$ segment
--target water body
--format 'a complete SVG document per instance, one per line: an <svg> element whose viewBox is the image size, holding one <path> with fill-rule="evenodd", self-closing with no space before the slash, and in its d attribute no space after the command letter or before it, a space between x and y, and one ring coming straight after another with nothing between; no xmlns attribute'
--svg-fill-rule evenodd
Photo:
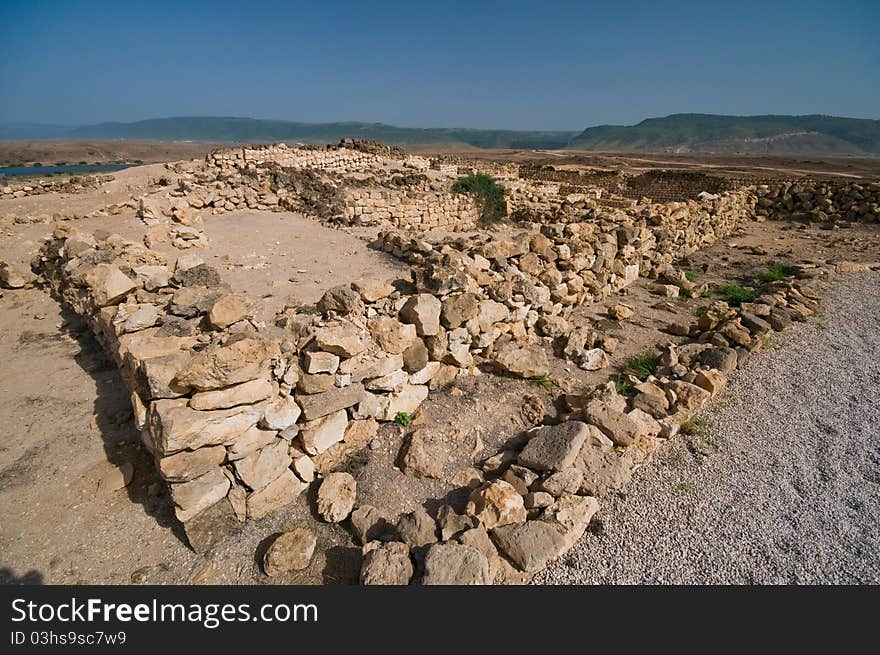
<svg viewBox="0 0 880 655"><path fill-rule="evenodd" d="M49 166L28 166L0 168L0 176L12 177L31 176L45 176L55 174L81 175L112 172L121 170L137 164L96 164L92 165L71 165Z"/></svg>

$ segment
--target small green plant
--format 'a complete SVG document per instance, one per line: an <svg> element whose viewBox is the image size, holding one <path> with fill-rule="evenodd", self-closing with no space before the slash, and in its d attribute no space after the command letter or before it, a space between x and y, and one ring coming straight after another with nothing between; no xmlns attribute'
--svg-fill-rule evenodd
<svg viewBox="0 0 880 655"><path fill-rule="evenodd" d="M609 377L609 380L614 383L617 393L625 397L631 397L636 395L636 391L628 379L622 375L618 374Z"/></svg>
<svg viewBox="0 0 880 655"><path fill-rule="evenodd" d="M413 415L403 411L399 412L395 415L394 422L395 424L402 427L407 427L413 419Z"/></svg>
<svg viewBox="0 0 880 655"><path fill-rule="evenodd" d="M554 390L558 385L555 381L549 374L546 373L541 375L530 378L530 381L536 384L546 391L550 392Z"/></svg>
<svg viewBox="0 0 880 655"><path fill-rule="evenodd" d="M744 302L753 302L756 296L755 291L752 289L732 284L729 284L718 287L717 291L730 305L737 306Z"/></svg>
<svg viewBox="0 0 880 655"><path fill-rule="evenodd" d="M658 354L650 351L643 354L630 357L626 362L624 368L624 373L632 375L643 381L655 374L660 362L660 358Z"/></svg>
<svg viewBox="0 0 880 655"><path fill-rule="evenodd" d="M693 436L702 437L710 430L712 423L704 417L689 417L680 425L680 434L687 436Z"/></svg>
<svg viewBox="0 0 880 655"><path fill-rule="evenodd" d="M471 195L481 207L481 219L485 222L490 223L502 220L507 217L507 204L504 196L505 192L504 188L498 184L495 178L483 173L477 173L460 178L453 184L452 192Z"/></svg>
<svg viewBox="0 0 880 655"><path fill-rule="evenodd" d="M304 305L306 306L301 306L297 308L296 313L302 315L314 315L317 311L314 306Z"/></svg>
<svg viewBox="0 0 880 655"><path fill-rule="evenodd" d="M680 495L685 495L691 493L695 489L695 485L692 483L681 483L676 486L676 492Z"/></svg>
<svg viewBox="0 0 880 655"><path fill-rule="evenodd" d="M689 282L694 283L698 280L699 276L697 272L690 270L689 270L684 273L685 277Z"/></svg>
<svg viewBox="0 0 880 655"><path fill-rule="evenodd" d="M762 346L765 350L773 350L778 349L779 345L771 334L765 334L761 340Z"/></svg>
<svg viewBox="0 0 880 655"><path fill-rule="evenodd" d="M760 272L758 276L761 282L766 283L782 280L786 278L791 277L795 274L795 270L793 266L786 264L772 264L766 269Z"/></svg>
<svg viewBox="0 0 880 655"><path fill-rule="evenodd" d="M694 446L699 453L705 456L710 455L717 451L717 444L713 438L707 436L698 439Z"/></svg>
<svg viewBox="0 0 880 655"><path fill-rule="evenodd" d="M655 293L657 290L657 286L651 283L644 283L640 286L646 290L651 293Z"/></svg>

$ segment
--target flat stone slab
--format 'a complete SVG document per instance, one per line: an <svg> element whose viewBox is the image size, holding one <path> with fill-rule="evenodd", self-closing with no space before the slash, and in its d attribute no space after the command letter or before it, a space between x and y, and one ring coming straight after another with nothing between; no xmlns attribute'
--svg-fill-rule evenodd
<svg viewBox="0 0 880 655"><path fill-rule="evenodd" d="M555 426L546 426L537 430L519 456L518 461L521 465L539 471L561 471L571 467L574 463L582 447L590 433L588 425L578 421L571 421Z"/></svg>
<svg viewBox="0 0 880 655"><path fill-rule="evenodd" d="M519 525L506 526L494 529L491 536L498 549L522 571L533 572L543 568L547 562L565 552L567 546L565 539L556 528L547 522L532 520Z"/></svg>

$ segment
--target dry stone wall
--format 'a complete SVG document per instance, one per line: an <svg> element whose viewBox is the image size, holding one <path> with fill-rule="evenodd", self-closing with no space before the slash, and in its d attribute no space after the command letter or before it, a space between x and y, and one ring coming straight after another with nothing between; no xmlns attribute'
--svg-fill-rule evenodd
<svg viewBox="0 0 880 655"><path fill-rule="evenodd" d="M472 230L480 218L480 212L470 196L433 191L420 191L404 189L370 188L352 188L342 193L342 200L344 204L343 216L347 224L356 224L362 226L390 226L406 229L426 230L436 228L451 230Z"/></svg>
<svg viewBox="0 0 880 655"><path fill-rule="evenodd" d="M118 364L129 390L136 423L170 490L171 501L193 547L201 551L247 518L257 518L296 499L318 472L327 472L342 458L367 446L381 422L413 414L427 397L430 384L444 384L467 371L444 362L425 345L439 325L439 301L430 295L403 296L385 280L364 279L350 286L331 289L319 303L318 314L289 310L278 317L277 326L260 326L249 320L249 299L226 288L218 274L196 256L185 254L172 264L161 253L114 235L101 240L85 233L60 228L44 246L37 265L58 295L81 316Z"/></svg>
<svg viewBox="0 0 880 655"><path fill-rule="evenodd" d="M562 398L566 408L559 424L540 426L510 438L505 449L482 462L463 491L468 494L463 514L447 503L441 504L434 517L421 510L400 516L395 524L379 507L359 506L350 515L355 535L363 545L362 584L497 584L522 582L570 549L584 534L606 493L626 488L635 469L647 464L661 445L686 427L693 433L692 415L725 389L728 376L762 348L771 334L821 311L816 286L817 270L797 270L800 279L764 284L754 302L735 307L717 301L687 331L690 338L678 346L670 344L662 349L655 373L641 378L626 376L631 392L623 396L612 381L580 394L567 394ZM420 443L419 430L410 437L415 444Z"/></svg>
<svg viewBox="0 0 880 655"><path fill-rule="evenodd" d="M880 182L818 182L805 180L787 182L777 185L761 185L757 187L757 215L774 219L789 219L822 222L837 220L872 222L880 222Z"/></svg>
<svg viewBox="0 0 880 655"><path fill-rule="evenodd" d="M267 326L251 320L248 297L229 291L216 271L189 252L171 261L143 244L60 228L44 246L37 266L57 293L88 325L115 359L130 390L134 417L194 549L202 551L243 522L295 501L311 483L318 484L317 511L327 522L348 521L364 547L363 583L473 584L522 580L571 547L584 532L605 492L619 488L689 416L723 388L728 374L762 346L764 336L820 310L814 288L806 282L789 280L764 285L754 301L734 308L717 301L692 325L670 326L670 332L689 338L684 346L664 348L656 376L631 380L633 397L619 396L613 384L568 397L561 425L539 427L513 439L466 482L469 498L463 514L445 505L434 518L421 510L393 520L376 507L358 506L355 480L333 469L372 441L380 423L413 416L430 392L483 367L526 379L549 373L548 347L589 371L604 368L614 344L587 328L572 328L566 319L573 308L608 297L641 276L659 278L671 291L689 283L670 263L727 235L755 216L755 200L773 218L809 211L876 221L879 185L744 188L673 202L631 202L613 210L599 205L605 188L575 195L565 181L511 182L514 211L530 218L511 229L426 240L419 230L472 228L478 211L469 198L433 189L426 175L396 188L378 188L369 180L344 181L346 172L402 161L374 145L352 143L335 149L252 147L211 153L207 171L156 197L138 199L139 216L150 225L200 231L199 211L290 208L363 225L389 225L373 245L412 264L412 280L364 279L328 290L314 308L287 307ZM404 472L431 477L430 444L416 431L401 454ZM626 318L625 306L614 306L615 318ZM423 170L424 161L410 161L410 170ZM796 270L805 281L813 273Z"/></svg>
<svg viewBox="0 0 880 655"><path fill-rule="evenodd" d="M57 179L30 179L24 182L6 183L0 182L0 199L12 199L52 192L65 193L79 193L97 188L107 182L113 180L112 176L96 175L98 176L74 176Z"/></svg>

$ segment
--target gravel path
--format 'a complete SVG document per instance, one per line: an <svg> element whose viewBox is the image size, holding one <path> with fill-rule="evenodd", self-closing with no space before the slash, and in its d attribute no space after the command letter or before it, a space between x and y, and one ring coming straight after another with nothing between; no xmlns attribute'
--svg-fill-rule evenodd
<svg viewBox="0 0 880 655"><path fill-rule="evenodd" d="M799 324L779 340L780 347L758 355L732 379L728 392L706 414L712 426L708 437L718 448L708 456L694 454L681 437L668 446L653 464L638 472L625 494L604 499L598 529L596 523L577 546L539 575L535 582L570 584L615 583L755 583L759 584L814 583L880 583L880 274L838 274L826 299L828 315L808 324Z"/></svg>

